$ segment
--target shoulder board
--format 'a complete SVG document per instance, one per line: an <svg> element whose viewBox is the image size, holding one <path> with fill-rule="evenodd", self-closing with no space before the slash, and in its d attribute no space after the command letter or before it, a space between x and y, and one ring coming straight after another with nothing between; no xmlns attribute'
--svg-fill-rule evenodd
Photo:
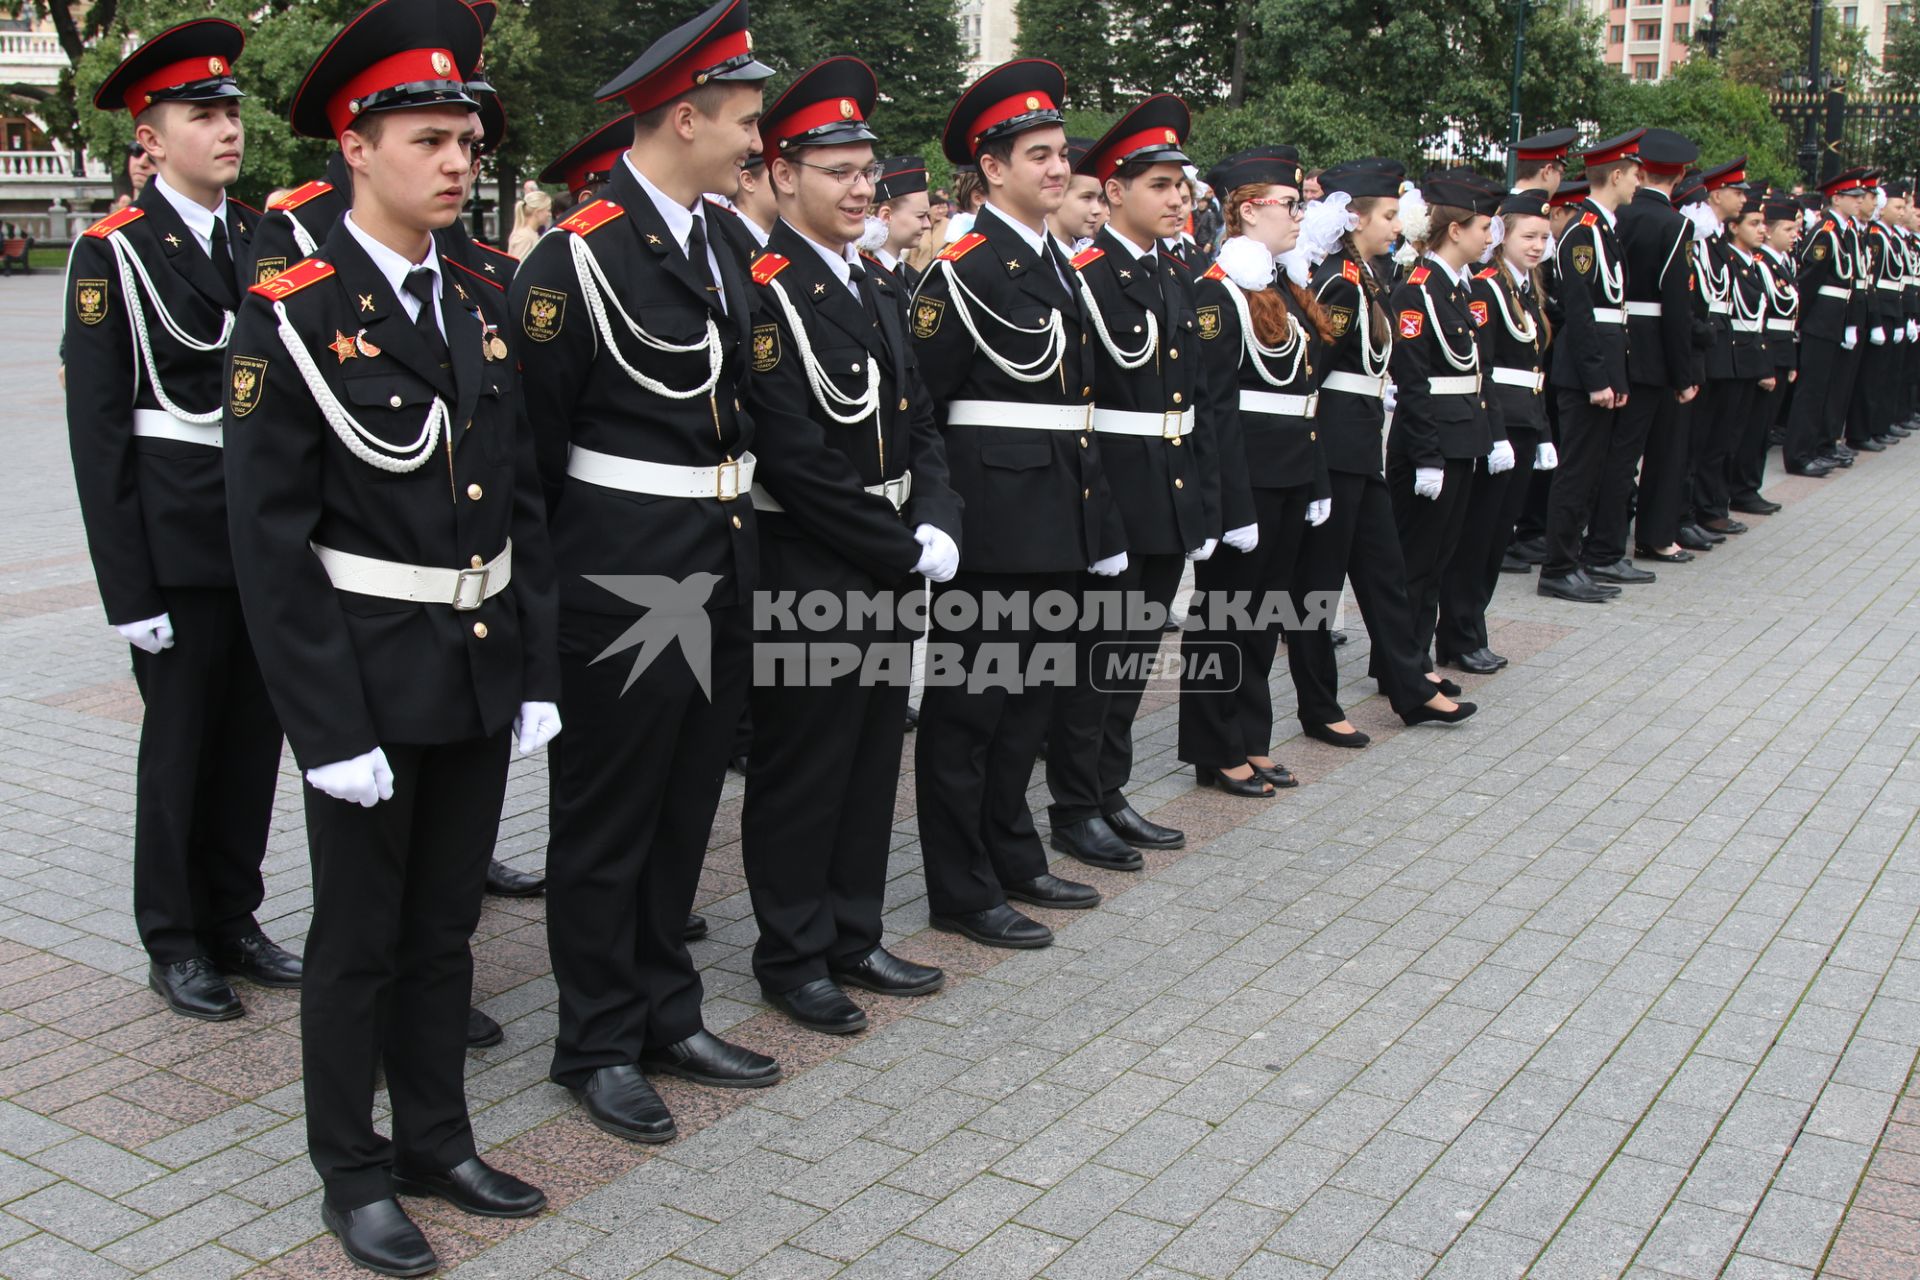
<svg viewBox="0 0 1920 1280"><path fill-rule="evenodd" d="M945 248L938 256L938 260L950 262L957 261L986 241L986 237L980 233L974 232L966 235Z"/></svg>
<svg viewBox="0 0 1920 1280"><path fill-rule="evenodd" d="M1830 219L1823 221L1819 229L1820 232L1829 232L1834 230L1836 226L1835 222Z"/></svg>
<svg viewBox="0 0 1920 1280"><path fill-rule="evenodd" d="M1597 214L1591 211L1582 215L1581 222L1581 226L1591 227L1597 224L1599 220Z"/></svg>
<svg viewBox="0 0 1920 1280"><path fill-rule="evenodd" d="M1497 267L1489 266L1480 271L1475 274L1474 278L1481 280L1488 280L1496 278L1498 271Z"/></svg>
<svg viewBox="0 0 1920 1280"><path fill-rule="evenodd" d="M271 202L268 207L271 211L291 211L333 190L332 184L322 180L313 180Z"/></svg>
<svg viewBox="0 0 1920 1280"><path fill-rule="evenodd" d="M772 281L791 264L790 260L778 253L766 252L752 262L751 275L756 284L765 285Z"/></svg>
<svg viewBox="0 0 1920 1280"><path fill-rule="evenodd" d="M314 257L302 261L267 282L252 286L249 291L272 300L281 300L336 273L331 263Z"/></svg>
<svg viewBox="0 0 1920 1280"><path fill-rule="evenodd" d="M471 278L484 284L501 293L506 292L506 283L494 277L475 270L449 256L442 256L441 261L454 267Z"/></svg>
<svg viewBox="0 0 1920 1280"><path fill-rule="evenodd" d="M1222 266L1217 261L1203 275L1203 279L1216 281L1224 280L1226 274Z"/></svg>
<svg viewBox="0 0 1920 1280"><path fill-rule="evenodd" d="M1361 274L1359 264L1349 259L1342 262L1342 274L1344 279L1350 283L1359 284L1361 280Z"/></svg>
<svg viewBox="0 0 1920 1280"><path fill-rule="evenodd" d="M1416 286L1423 285L1430 275L1430 269L1422 265L1415 268L1408 276L1408 283Z"/></svg>
<svg viewBox="0 0 1920 1280"><path fill-rule="evenodd" d="M1105 251L1097 246L1089 246L1071 259L1071 265L1077 269L1082 269L1087 266L1105 256Z"/></svg>
<svg viewBox="0 0 1920 1280"><path fill-rule="evenodd" d="M581 235L587 235L617 219L624 213L623 208L610 200L598 200L583 207L558 224L560 228Z"/></svg>
<svg viewBox="0 0 1920 1280"><path fill-rule="evenodd" d="M145 212L135 206L130 206L95 223L85 231L85 235L98 238L103 238L143 217Z"/></svg>

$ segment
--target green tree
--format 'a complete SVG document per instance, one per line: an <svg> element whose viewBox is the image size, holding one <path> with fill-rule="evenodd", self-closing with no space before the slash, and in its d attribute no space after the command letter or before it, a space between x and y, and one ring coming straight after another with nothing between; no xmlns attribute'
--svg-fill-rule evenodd
<svg viewBox="0 0 1920 1280"><path fill-rule="evenodd" d="M1702 166L1717 165L1744 153L1750 180L1790 186L1801 178L1794 162L1794 148L1785 125L1774 115L1766 90L1733 81L1719 62L1696 56L1677 66L1665 79L1651 84L1618 80L1598 116L1602 135L1644 126L1670 128L1687 136L1699 146Z"/></svg>
<svg viewBox="0 0 1920 1280"><path fill-rule="evenodd" d="M1920 27L1908 17L1890 23L1882 65L1882 87L1891 94L1920 97ZM1890 122L1883 140L1879 160L1896 174L1910 175L1920 173L1920 118L1904 113Z"/></svg>
<svg viewBox="0 0 1920 1280"><path fill-rule="evenodd" d="M1016 9L1018 32L1017 56L1044 58L1059 64L1066 74L1070 106L1115 115L1123 106L1127 95L1123 91L1120 69L1113 42L1115 5L1105 0L1019 0Z"/></svg>
<svg viewBox="0 0 1920 1280"><path fill-rule="evenodd" d="M1797 85L1805 75L1811 31L1811 6L1804 0L1720 0L1722 18L1727 32L1720 51L1732 80L1764 89L1781 88L1783 75ZM1873 70L1864 27L1846 25L1837 6L1826 4L1822 27L1822 62L1825 72L1865 84Z"/></svg>

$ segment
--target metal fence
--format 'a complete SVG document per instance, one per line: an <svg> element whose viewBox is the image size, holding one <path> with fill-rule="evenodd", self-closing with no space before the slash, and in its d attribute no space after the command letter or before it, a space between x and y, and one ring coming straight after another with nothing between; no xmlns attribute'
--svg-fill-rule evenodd
<svg viewBox="0 0 1920 1280"><path fill-rule="evenodd" d="M1825 93L1779 92L1772 95L1772 107L1801 148L1801 161L1811 183L1848 167L1866 164L1896 176L1911 176L1920 171L1920 93L1869 92L1849 95L1844 88ZM1806 147L1810 129L1813 148Z"/></svg>

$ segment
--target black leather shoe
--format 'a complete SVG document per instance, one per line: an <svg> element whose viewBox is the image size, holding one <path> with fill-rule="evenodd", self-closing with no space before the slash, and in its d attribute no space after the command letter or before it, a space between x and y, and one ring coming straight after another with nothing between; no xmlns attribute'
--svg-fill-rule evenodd
<svg viewBox="0 0 1920 1280"><path fill-rule="evenodd" d="M541 896L545 891L546 878L542 875L535 875L520 871L496 860L491 860L487 868L485 890L488 895L517 898Z"/></svg>
<svg viewBox="0 0 1920 1280"><path fill-rule="evenodd" d="M1440 657L1441 663L1472 674L1491 674L1498 671L1501 665L1484 648L1467 653Z"/></svg>
<svg viewBox="0 0 1920 1280"><path fill-rule="evenodd" d="M683 940L689 942L701 940L709 936L710 929L708 921L702 916L690 913L685 924L683 934Z"/></svg>
<svg viewBox="0 0 1920 1280"><path fill-rule="evenodd" d="M1532 563L1518 558L1509 551L1503 555L1499 571L1506 574L1530 574L1534 567Z"/></svg>
<svg viewBox="0 0 1920 1280"><path fill-rule="evenodd" d="M1710 536L1717 534L1724 536L1742 534L1748 531L1748 526L1742 522L1720 516L1701 523L1699 527L1703 528Z"/></svg>
<svg viewBox="0 0 1920 1280"><path fill-rule="evenodd" d="M1727 540L1727 534L1723 531L1712 529L1696 521L1683 527L1682 532L1692 531L1696 537L1702 538L1710 544L1717 545Z"/></svg>
<svg viewBox="0 0 1920 1280"><path fill-rule="evenodd" d="M1850 462L1856 457L1856 453L1850 442L1836 441L1828 447L1827 452L1845 462Z"/></svg>
<svg viewBox="0 0 1920 1280"><path fill-rule="evenodd" d="M883 947L877 947L858 963L850 968L831 969L832 976L843 987L851 986L881 994L901 997L925 995L942 989L945 977L942 970L906 960L889 952Z"/></svg>
<svg viewBox="0 0 1920 1280"><path fill-rule="evenodd" d="M155 962L150 965L149 986L176 1013L202 1021L217 1022L232 1020L243 1016L244 1008L228 982L209 959L196 957L165 965Z"/></svg>
<svg viewBox="0 0 1920 1280"><path fill-rule="evenodd" d="M1128 844L1138 848L1169 850L1185 848L1186 838L1183 831L1151 822L1126 803L1120 810L1104 815L1105 821L1112 831Z"/></svg>
<svg viewBox="0 0 1920 1280"><path fill-rule="evenodd" d="M1786 465L1785 469L1788 474L1812 478L1827 478L1836 469L1834 464L1824 457L1816 456L1803 466Z"/></svg>
<svg viewBox="0 0 1920 1280"><path fill-rule="evenodd" d="M1483 647L1479 652L1485 657L1491 659L1500 669L1510 665L1510 660L1487 647Z"/></svg>
<svg viewBox="0 0 1920 1280"><path fill-rule="evenodd" d="M1277 761L1269 768L1251 764L1256 778L1263 779L1277 789L1288 789L1298 787L1299 780L1282 764Z"/></svg>
<svg viewBox="0 0 1920 1280"><path fill-rule="evenodd" d="M1591 578L1601 582L1632 584L1642 584L1654 582L1657 576L1652 572L1637 568L1628 560L1624 558L1612 564L1585 566L1583 571Z"/></svg>
<svg viewBox="0 0 1920 1280"><path fill-rule="evenodd" d="M1102 818L1097 816L1054 828L1050 838L1051 847L1088 865L1104 869L1130 871L1142 868L1144 863L1140 854L1118 837Z"/></svg>
<svg viewBox="0 0 1920 1280"><path fill-rule="evenodd" d="M1697 553L1711 551L1714 545L1703 530L1698 530L1690 525L1683 525L1678 529L1675 540L1681 548ZM1818 474L1825 475L1824 470Z"/></svg>
<svg viewBox="0 0 1920 1280"><path fill-rule="evenodd" d="M390 1277L416 1277L431 1273L440 1267L439 1260L424 1236L394 1198L386 1198L352 1210L340 1211L323 1200L321 1211L323 1226L337 1237L344 1253L354 1264Z"/></svg>
<svg viewBox="0 0 1920 1280"><path fill-rule="evenodd" d="M1694 553L1683 548L1671 553L1660 552L1643 546L1637 546L1634 551L1635 558L1651 560L1664 563L1688 563L1696 558Z"/></svg>
<svg viewBox="0 0 1920 1280"><path fill-rule="evenodd" d="M1771 515L1783 510L1782 504L1761 498L1755 499L1738 499L1730 503L1731 510L1744 514L1759 515Z"/></svg>
<svg viewBox="0 0 1920 1280"><path fill-rule="evenodd" d="M763 1088L779 1083L783 1073L778 1063L771 1058L725 1041L703 1029L686 1039L663 1048L645 1051L640 1056L639 1066L647 1072L660 1072L710 1086L732 1088Z"/></svg>
<svg viewBox="0 0 1920 1280"><path fill-rule="evenodd" d="M503 1028L498 1022L477 1008L470 1007L467 1022L466 1043L468 1050L490 1047L500 1044L504 1038Z"/></svg>
<svg viewBox="0 0 1920 1280"><path fill-rule="evenodd" d="M930 915L930 922L934 928L962 935L982 945L1008 949L1038 949L1051 945L1054 939L1052 930L1003 903L987 910L949 915Z"/></svg>
<svg viewBox="0 0 1920 1280"><path fill-rule="evenodd" d="M493 1168L476 1156L442 1173L408 1172L396 1164L392 1177L394 1188L399 1195L437 1197L468 1214L496 1218L519 1218L535 1216L547 1206L547 1197L541 1190L510 1174Z"/></svg>
<svg viewBox="0 0 1920 1280"><path fill-rule="evenodd" d="M1899 424L1890 424L1887 429L1887 435L1897 440L1911 437L1914 433L1910 428Z"/></svg>
<svg viewBox="0 0 1920 1280"><path fill-rule="evenodd" d="M907 709L905 716L905 732L912 732L916 730L920 719L920 714L917 708L910 705Z"/></svg>
<svg viewBox="0 0 1920 1280"><path fill-rule="evenodd" d="M1422 706L1401 715L1403 722L1410 727L1425 723L1437 723L1450 724L1457 723L1471 717L1477 710L1477 705L1470 702L1459 702L1453 711L1444 711Z"/></svg>
<svg viewBox="0 0 1920 1280"><path fill-rule="evenodd" d="M826 1034L841 1035L856 1033L867 1029L868 1021L863 1011L849 999L845 992L831 979L817 979L792 990L778 993L761 988L768 1003L802 1027Z"/></svg>
<svg viewBox="0 0 1920 1280"><path fill-rule="evenodd" d="M1869 452L1876 453L1885 451L1885 446L1872 439L1850 443L1850 448L1856 452Z"/></svg>
<svg viewBox="0 0 1920 1280"><path fill-rule="evenodd" d="M1506 554L1511 557L1532 565L1543 565L1547 556L1547 550L1544 538L1537 537L1518 541L1511 544Z"/></svg>
<svg viewBox="0 0 1920 1280"><path fill-rule="evenodd" d="M1597 586L1572 574L1564 577L1552 578L1542 577L1536 585L1536 594L1573 602L1586 603L1604 603L1612 598L1609 594L1600 590Z"/></svg>
<svg viewBox="0 0 1920 1280"><path fill-rule="evenodd" d="M1624 591L1622 587L1611 583L1601 582L1594 579L1582 568L1577 568L1573 576L1582 584L1600 592L1609 597L1619 596Z"/></svg>
<svg viewBox="0 0 1920 1280"><path fill-rule="evenodd" d="M226 974L244 978L260 986L284 989L298 989L302 983L303 961L275 943L262 932L256 931L243 937L214 945L211 957L216 966Z"/></svg>
<svg viewBox="0 0 1920 1280"><path fill-rule="evenodd" d="M1272 798L1276 793L1271 784L1256 771L1247 778L1242 779L1229 776L1221 768L1197 764L1195 768L1196 783L1201 786L1220 790L1230 795L1246 798Z"/></svg>
<svg viewBox="0 0 1920 1280"><path fill-rule="evenodd" d="M1346 732L1338 732L1326 725L1302 721L1302 731L1306 736L1333 746L1351 749L1362 749L1370 743L1370 735L1358 730Z"/></svg>
<svg viewBox="0 0 1920 1280"><path fill-rule="evenodd" d="M1074 910L1090 909L1098 905L1102 899L1101 894L1091 886L1045 873L1030 879L1002 885L1006 897L1040 907Z"/></svg>
<svg viewBox="0 0 1920 1280"><path fill-rule="evenodd" d="M728 767L735 773L743 777L747 776L749 760L745 754L730 757Z"/></svg>
<svg viewBox="0 0 1920 1280"><path fill-rule="evenodd" d="M638 1066L619 1065L596 1069L583 1084L570 1090L581 1103L590 1121L601 1130L622 1138L648 1144L666 1143L676 1137L677 1129L671 1114Z"/></svg>
<svg viewBox="0 0 1920 1280"><path fill-rule="evenodd" d="M1829 463L1832 468L1839 469L1851 468L1854 464L1856 455L1849 451L1844 454L1830 449L1822 452L1819 456Z"/></svg>

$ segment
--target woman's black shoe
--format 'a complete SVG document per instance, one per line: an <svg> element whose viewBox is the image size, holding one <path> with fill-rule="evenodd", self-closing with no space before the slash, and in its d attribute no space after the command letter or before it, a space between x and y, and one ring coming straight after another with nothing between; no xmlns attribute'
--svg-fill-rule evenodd
<svg viewBox="0 0 1920 1280"><path fill-rule="evenodd" d="M1671 553L1660 552L1643 546L1636 546L1634 553L1635 558L1667 563L1688 563L1696 558L1694 553L1683 548Z"/></svg>
<svg viewBox="0 0 1920 1280"><path fill-rule="evenodd" d="M1358 730L1339 732L1326 725L1302 722L1302 729L1306 736L1333 746L1352 749L1365 748L1370 742L1370 735Z"/></svg>
<svg viewBox="0 0 1920 1280"><path fill-rule="evenodd" d="M1461 686L1447 678L1441 677L1435 684L1436 691L1450 698L1458 698L1462 691Z"/></svg>
<svg viewBox="0 0 1920 1280"><path fill-rule="evenodd" d="M1217 788L1231 795L1249 798L1271 798L1275 793L1267 781L1257 774L1245 779L1239 779L1228 776L1222 768L1198 765L1196 769L1196 781L1201 786Z"/></svg>
<svg viewBox="0 0 1920 1280"><path fill-rule="evenodd" d="M1299 785L1298 779L1283 765L1276 761L1274 765L1265 768L1249 763L1253 769L1255 779L1263 779L1278 789L1294 788Z"/></svg>
<svg viewBox="0 0 1920 1280"><path fill-rule="evenodd" d="M1443 711L1422 705L1409 712L1401 713L1401 718L1406 725L1413 726L1424 723L1441 723L1448 724L1457 723L1471 717L1477 710L1477 705L1470 702L1459 702L1453 711Z"/></svg>

